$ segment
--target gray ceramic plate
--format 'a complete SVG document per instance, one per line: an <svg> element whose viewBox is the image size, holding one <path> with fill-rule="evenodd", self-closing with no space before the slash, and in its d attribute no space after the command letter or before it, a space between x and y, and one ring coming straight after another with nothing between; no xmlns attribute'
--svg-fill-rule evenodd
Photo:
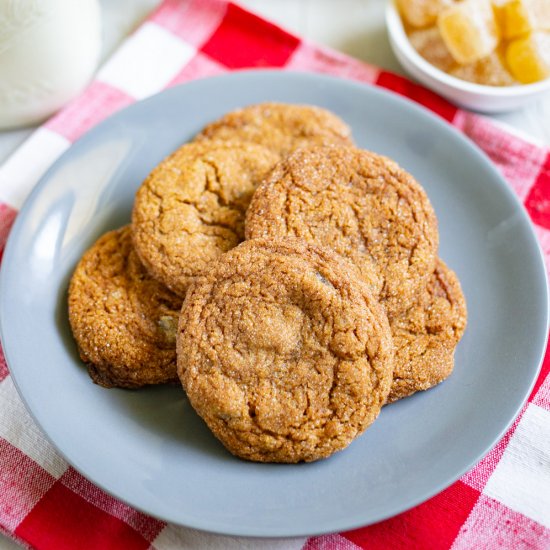
<svg viewBox="0 0 550 550"><path fill-rule="evenodd" d="M139 103L113 116L78 141L49 171L31 195L17 219L5 253L1 278L1 326L6 357L19 391L37 422L66 459L93 482L135 507L170 522L221 533L260 536L291 536L342 530L378 521L418 504L449 485L488 451L514 418L530 390L539 368L547 334L547 289L544 263L525 211L483 154L453 129L414 104L372 87L321 76L272 72L244 72L185 84ZM418 178L431 198L440 222L441 255L461 278L469 308L469 326L456 354L456 370L450 379L436 388L385 408L376 423L346 450L319 463L296 465L265 465L242 462L227 453L191 409L181 389L155 388L142 391L106 390L92 384L78 357L67 323L66 290L72 270L85 249L102 233L128 222L134 193L143 178L165 155L190 138L206 123L233 108L265 100L312 103L331 109L351 124L357 144L394 158Z"/></svg>

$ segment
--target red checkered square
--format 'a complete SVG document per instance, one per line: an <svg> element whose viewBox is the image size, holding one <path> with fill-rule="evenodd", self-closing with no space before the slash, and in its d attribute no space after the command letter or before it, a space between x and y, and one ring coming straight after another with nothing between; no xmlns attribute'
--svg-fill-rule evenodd
<svg viewBox="0 0 550 550"><path fill-rule="evenodd" d="M58 481L57 481L19 525L15 530L15 534L28 542L31 546L35 545L42 550L86 550L90 549L113 550L144 550L150 547L149 542L126 523L93 505Z"/></svg>
<svg viewBox="0 0 550 550"><path fill-rule="evenodd" d="M227 10L227 5L225 1L218 0L207 2L203 0L165 0L153 14L149 20L154 22L186 42L198 48L210 37L220 24Z"/></svg>
<svg viewBox="0 0 550 550"><path fill-rule="evenodd" d="M13 531L55 482L55 478L38 465L25 454L5 440L0 437L0 456L2 460L2 468L0 472L0 517L3 528Z"/></svg>
<svg viewBox="0 0 550 550"><path fill-rule="evenodd" d="M9 374L9 372L5 358L2 347L0 342L0 384Z"/></svg>
<svg viewBox="0 0 550 550"><path fill-rule="evenodd" d="M547 344L544 360L539 375L528 400L538 405L537 400L540 402L545 402L544 394L550 397L546 388L550 388L550 345Z"/></svg>
<svg viewBox="0 0 550 550"><path fill-rule="evenodd" d="M251 67L283 67L298 46L300 42L298 38L288 33L277 26L258 17L229 2L226 14L217 30L202 48L203 52L227 67L233 69Z"/></svg>
<svg viewBox="0 0 550 550"><path fill-rule="evenodd" d="M460 129L490 157L522 200L525 199L537 178L547 156L543 149L511 134L502 132L492 121L467 112L459 112L453 121L453 125Z"/></svg>
<svg viewBox="0 0 550 550"><path fill-rule="evenodd" d="M199 51L193 58L170 83L169 86L171 86L195 79L207 77L227 72L227 68L217 62Z"/></svg>
<svg viewBox="0 0 550 550"><path fill-rule="evenodd" d="M550 230L550 152L546 158L544 163L541 167L537 177L525 201L525 205L534 223Z"/></svg>
<svg viewBox="0 0 550 550"><path fill-rule="evenodd" d="M284 69L323 73L331 75L338 74L339 77L352 79L371 84L375 83L380 73L379 69L372 66L329 49L319 47L304 41L295 50Z"/></svg>
<svg viewBox="0 0 550 550"><path fill-rule="evenodd" d="M457 112L457 108L442 97L423 87L414 83L407 79L398 75L384 71L381 71L376 82L377 85L390 90L416 102L428 108L448 121L452 122Z"/></svg>
<svg viewBox="0 0 550 550"><path fill-rule="evenodd" d="M547 550L550 546L550 530L530 519L512 510L500 503L484 495L481 495L466 522L461 529L453 545L453 550L469 550L516 549Z"/></svg>
<svg viewBox="0 0 550 550"><path fill-rule="evenodd" d="M426 502L408 511L390 519L368 527L343 533L342 535L360 547L369 550L386 550L390 548L394 550L408 550L412 548L424 548L429 540L430 550L449 549L459 531L479 497L479 492L459 481Z"/></svg>
<svg viewBox="0 0 550 550"><path fill-rule="evenodd" d="M550 274L550 230L545 228L538 225L533 225L538 238L538 240L542 250L547 270Z"/></svg>
<svg viewBox="0 0 550 550"><path fill-rule="evenodd" d="M89 481L72 468L68 468L60 479L64 486L105 512L125 522L139 533L148 541L152 542L165 525L165 523L139 512L107 494Z"/></svg>
<svg viewBox="0 0 550 550"><path fill-rule="evenodd" d="M88 87L84 93L72 102L49 121L46 127L60 134L73 142L91 128L111 114L133 102L133 98L119 90L105 83L97 81Z"/></svg>
<svg viewBox="0 0 550 550"><path fill-rule="evenodd" d="M6 204L0 202L0 262L3 255L4 248L12 226L14 221L17 214L17 210Z"/></svg>

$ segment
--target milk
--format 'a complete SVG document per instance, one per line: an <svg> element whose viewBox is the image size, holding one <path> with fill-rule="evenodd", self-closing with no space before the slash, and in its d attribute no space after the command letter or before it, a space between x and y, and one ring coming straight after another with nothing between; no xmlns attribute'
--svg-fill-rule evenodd
<svg viewBox="0 0 550 550"><path fill-rule="evenodd" d="M97 0L0 0L0 129L35 124L48 117L81 91L91 79L99 58L101 42L100 29L100 8Z"/></svg>

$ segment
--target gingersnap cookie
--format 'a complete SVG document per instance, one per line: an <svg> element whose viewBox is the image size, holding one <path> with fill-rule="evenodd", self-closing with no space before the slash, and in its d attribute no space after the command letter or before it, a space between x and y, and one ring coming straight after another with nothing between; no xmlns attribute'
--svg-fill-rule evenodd
<svg viewBox="0 0 550 550"><path fill-rule="evenodd" d="M424 289L435 267L438 244L437 220L427 195L413 177L390 159L371 152L350 147L313 147L297 150L279 163L255 193L247 213L245 231L247 238L294 236L330 247L353 262L364 273L365 265L374 261L383 281L379 298L390 316L405 311L416 301L416 295Z"/></svg>
<svg viewBox="0 0 550 550"><path fill-rule="evenodd" d="M264 462L284 462L315 461L344 448L376 419L389 391L393 369L393 345L388 322L383 310L355 269L332 251L293 238L279 241L261 240L246 241L211 264L205 275L190 286L183 305L178 328L178 374L193 407L230 452L245 459Z"/></svg>
<svg viewBox="0 0 550 550"><path fill-rule="evenodd" d="M454 351L465 330L467 317L466 304L458 278L440 259L436 268L420 301L402 316L390 318L390 325L396 350L394 378L388 399L388 403L392 402L421 390L425 390L439 384L451 374L454 367Z"/></svg>
<svg viewBox="0 0 550 550"><path fill-rule="evenodd" d="M208 125L194 139L198 141L213 139L220 140L240 140L260 144L283 156L296 149L305 145L352 145L351 130L347 124L330 111L319 107L308 105L299 105L269 102L250 106L228 113L218 120Z"/></svg>
<svg viewBox="0 0 550 550"><path fill-rule="evenodd" d="M86 363L90 375L94 382L105 387L119 387L134 388L146 385L177 381L175 344L177 323L182 300L156 281L151 278L133 250L130 227L126 226L120 229L106 233L85 253L76 268L71 280L69 290L69 320L82 360Z"/></svg>
<svg viewBox="0 0 550 550"><path fill-rule="evenodd" d="M277 161L277 156L266 148L256 144L205 141L183 145L154 169L141 186L136 195L132 217L132 226L134 245L141 260L151 274L177 294L183 297L190 282L204 271L209 262L235 246L244 239L244 216L253 192L262 179Z"/></svg>

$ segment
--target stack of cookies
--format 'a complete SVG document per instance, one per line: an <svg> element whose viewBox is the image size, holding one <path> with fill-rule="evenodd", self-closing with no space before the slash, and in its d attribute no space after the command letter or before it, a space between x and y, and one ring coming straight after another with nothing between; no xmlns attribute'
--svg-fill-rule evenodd
<svg viewBox="0 0 550 550"><path fill-rule="evenodd" d="M231 112L203 129L193 142L184 145L157 166L137 191L131 225L104 235L86 252L76 269L69 288L69 319L79 350L93 380L104 387L134 387L180 381L193 407L230 452L245 459L267 462L316 461L344 448L376 419L383 405L434 386L449 376L454 366L454 352L466 326L466 305L457 277L438 257L438 224L428 197L417 181L390 159L355 147L348 126L332 113L317 107L266 103Z"/></svg>

